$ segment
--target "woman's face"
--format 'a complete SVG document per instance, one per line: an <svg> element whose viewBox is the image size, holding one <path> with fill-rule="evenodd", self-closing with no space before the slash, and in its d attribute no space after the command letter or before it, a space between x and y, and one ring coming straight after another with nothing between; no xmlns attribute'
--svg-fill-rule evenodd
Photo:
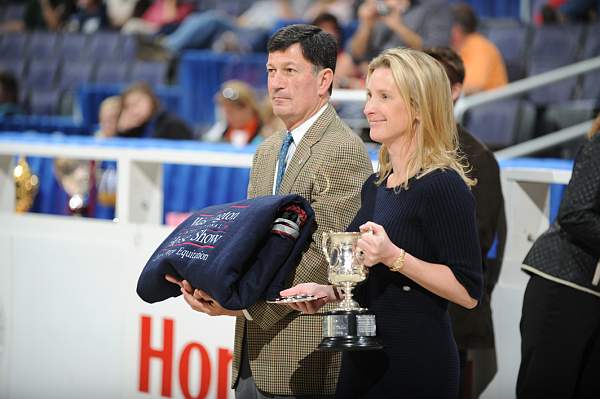
<svg viewBox="0 0 600 399"><path fill-rule="evenodd" d="M119 122L119 130L125 130L141 126L142 125L150 120L152 116L152 100L146 93L134 91L130 93L123 98L123 107Z"/></svg>
<svg viewBox="0 0 600 399"><path fill-rule="evenodd" d="M227 125L231 128L236 129L242 129L250 121L253 116L253 111L249 106L229 101L222 101L220 104L224 114Z"/></svg>
<svg viewBox="0 0 600 399"><path fill-rule="evenodd" d="M364 108L364 113L369 123L370 129L370 136L373 141L390 146L394 142L409 132L411 125L410 117L407 106L403 100L389 68L379 68L374 70L367 82L367 101Z"/></svg>

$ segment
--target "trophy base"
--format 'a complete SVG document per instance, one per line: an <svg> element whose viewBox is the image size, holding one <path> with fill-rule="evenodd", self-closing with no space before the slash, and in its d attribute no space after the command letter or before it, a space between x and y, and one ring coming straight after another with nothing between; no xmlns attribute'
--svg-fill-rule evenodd
<svg viewBox="0 0 600 399"><path fill-rule="evenodd" d="M383 348L383 346L376 336L375 315L366 309L355 309L349 310L341 309L337 309L323 314L323 339L317 349L324 351L378 350Z"/></svg>
<svg viewBox="0 0 600 399"><path fill-rule="evenodd" d="M364 336L349 336L345 337L325 337L318 346L318 350L323 351L352 351L375 350L379 350L383 348L383 346L377 338Z"/></svg>

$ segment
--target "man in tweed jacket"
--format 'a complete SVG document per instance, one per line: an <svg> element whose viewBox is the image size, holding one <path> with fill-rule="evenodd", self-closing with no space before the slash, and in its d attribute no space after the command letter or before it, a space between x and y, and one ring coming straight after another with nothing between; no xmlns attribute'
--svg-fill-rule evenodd
<svg viewBox="0 0 600 399"><path fill-rule="evenodd" d="M275 114L282 119L288 130L267 138L258 149L254 157L248 192L249 197L293 193L301 195L311 203L316 215L317 228L313 236L313 241L289 279L289 286L304 282L327 283L327 264L320 248L322 231L344 231L360 206L360 190L363 183L372 172L372 167L364 144L340 119L329 101L337 52L335 39L317 27L306 25L291 25L278 30L268 43L269 56L267 64L269 93ZM340 354L315 351L322 337L322 317L301 316L289 307L258 302L242 312L226 310L204 293L187 286L188 292L183 296L193 309L212 315L237 315L232 378L232 383L236 390L236 398L265 398L282 397L291 398L325 397L334 395L340 363ZM277 190L278 160L284 140L290 133L293 139L284 162L285 172Z"/></svg>

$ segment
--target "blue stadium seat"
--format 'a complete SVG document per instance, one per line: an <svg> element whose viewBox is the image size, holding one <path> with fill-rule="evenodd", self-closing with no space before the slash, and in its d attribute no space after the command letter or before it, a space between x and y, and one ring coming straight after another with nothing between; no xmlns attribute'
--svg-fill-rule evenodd
<svg viewBox="0 0 600 399"><path fill-rule="evenodd" d="M78 59L85 55L86 51L87 39L87 35L84 34L74 33L63 34L60 44L58 54L61 58L66 59Z"/></svg>
<svg viewBox="0 0 600 399"><path fill-rule="evenodd" d="M92 60L64 61L57 85L57 87L62 90L75 90L80 84L89 82L92 80L94 64Z"/></svg>
<svg viewBox="0 0 600 399"><path fill-rule="evenodd" d="M100 62L97 67L94 82L99 83L123 83L128 82L128 78L130 66L129 63L125 62L125 61L117 63L113 60L105 60L104 62Z"/></svg>
<svg viewBox="0 0 600 399"><path fill-rule="evenodd" d="M491 148L494 149L507 147L515 143L515 134L517 130L519 113L520 100L516 99L509 99L479 106L469 110L465 118L465 128L480 140Z"/></svg>
<svg viewBox="0 0 600 399"><path fill-rule="evenodd" d="M24 59L20 58L7 57L0 59L0 70L11 72L20 82L25 74L25 69L26 63Z"/></svg>
<svg viewBox="0 0 600 399"><path fill-rule="evenodd" d="M52 57L56 55L56 49L58 42L58 34L52 32L36 31L30 34L29 43L27 51L28 56L31 58L39 59L47 57Z"/></svg>
<svg viewBox="0 0 600 399"><path fill-rule="evenodd" d="M21 58L25 53L28 35L24 33L11 33L2 35L3 39L0 43L0 54L2 54L2 58Z"/></svg>
<svg viewBox="0 0 600 399"><path fill-rule="evenodd" d="M184 52L179 67L179 82L182 92L182 101L181 116L189 122L195 124L213 124L215 116L213 98L222 83L228 79L239 79L246 80L256 88L266 88L266 77L265 66L267 55L262 53L240 55L223 53L218 54L208 51L196 51L192 50Z"/></svg>
<svg viewBox="0 0 600 399"><path fill-rule="evenodd" d="M117 58L125 60L133 60L137 57L138 45L137 38L132 35L120 35L120 41L119 45L117 49Z"/></svg>
<svg viewBox="0 0 600 399"><path fill-rule="evenodd" d="M22 20L24 19L26 5L18 3L11 3L4 5L4 9L1 15L1 20L5 21Z"/></svg>
<svg viewBox="0 0 600 399"><path fill-rule="evenodd" d="M60 93L58 90L50 89L45 90L43 89L31 89L29 96L29 110L31 114L38 115L55 115L59 113L60 107Z"/></svg>
<svg viewBox="0 0 600 399"><path fill-rule="evenodd" d="M534 30L533 37L529 57L531 59L562 59L565 65L577 61L578 53L583 32L583 27L579 25L552 25L550 26L542 26Z"/></svg>
<svg viewBox="0 0 600 399"><path fill-rule="evenodd" d="M582 89L579 98L593 100L597 100L600 108L600 70L595 71L587 74L585 74L582 79ZM582 59L597 57L600 57L600 23L588 26L587 39L583 51Z"/></svg>
<svg viewBox="0 0 600 399"><path fill-rule="evenodd" d="M166 84L167 70L168 65L164 62L140 61L136 61L132 67L129 81L144 81L153 86L162 85Z"/></svg>
<svg viewBox="0 0 600 399"><path fill-rule="evenodd" d="M103 31L105 32L98 32L91 34L88 42L87 51L88 58L97 59L111 59L117 57L117 50L121 37L121 35L117 32Z"/></svg>
<svg viewBox="0 0 600 399"><path fill-rule="evenodd" d="M487 30L486 35L498 48L502 55L505 62L509 79L511 81L519 80L525 77L526 67L526 58L529 29L527 26L490 26Z"/></svg>
<svg viewBox="0 0 600 399"><path fill-rule="evenodd" d="M59 65L59 60L51 58L47 59L41 59L37 58L30 61L27 75L24 80L24 86L33 89L49 89L54 88L56 78L58 73Z"/></svg>
<svg viewBox="0 0 600 399"><path fill-rule="evenodd" d="M535 31L529 56L530 62L527 75L531 76L568 65L577 61L579 57L578 53L583 35L583 27L579 25L555 25L551 26L542 26ZM577 78L571 78L530 91L529 99L538 105L566 102L572 99L577 82Z"/></svg>
<svg viewBox="0 0 600 399"><path fill-rule="evenodd" d="M560 103L568 101L572 99L575 87L577 82L577 78L569 78L564 80L535 89L529 92L529 99L537 105L542 105L554 103ZM529 76L531 76L565 66L571 62L565 63L562 59L555 57L550 58L535 58L531 59L531 63L529 69Z"/></svg>

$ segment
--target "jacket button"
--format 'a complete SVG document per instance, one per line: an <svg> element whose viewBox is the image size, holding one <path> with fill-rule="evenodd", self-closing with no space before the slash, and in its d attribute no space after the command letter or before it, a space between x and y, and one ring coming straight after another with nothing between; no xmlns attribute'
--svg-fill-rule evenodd
<svg viewBox="0 0 600 399"><path fill-rule="evenodd" d="M403 286L402 289L407 292L411 290L411 287L409 286Z"/></svg>

